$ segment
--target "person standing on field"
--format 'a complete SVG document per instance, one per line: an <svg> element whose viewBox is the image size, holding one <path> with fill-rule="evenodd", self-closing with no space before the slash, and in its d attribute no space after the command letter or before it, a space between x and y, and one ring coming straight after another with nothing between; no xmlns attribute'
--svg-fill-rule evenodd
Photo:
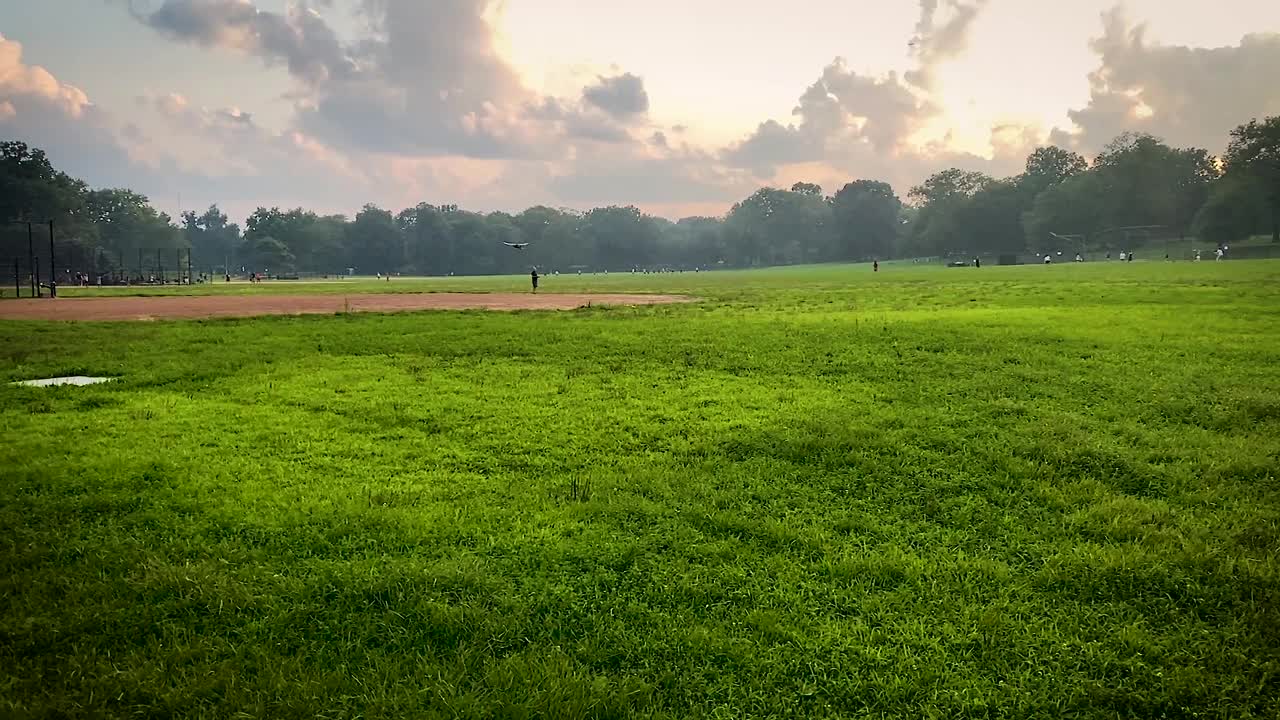
<svg viewBox="0 0 1280 720"><path fill-rule="evenodd" d="M539 275L536 268L532 268L531 274L532 292L535 293L537 292L539 280Z"/></svg>
<svg viewBox="0 0 1280 720"><path fill-rule="evenodd" d="M874 261L873 262L873 272L878 272L879 266L878 260Z"/></svg>

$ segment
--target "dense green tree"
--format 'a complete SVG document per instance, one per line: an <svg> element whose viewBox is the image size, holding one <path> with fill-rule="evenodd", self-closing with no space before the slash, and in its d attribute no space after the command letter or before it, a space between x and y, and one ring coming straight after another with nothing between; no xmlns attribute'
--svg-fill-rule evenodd
<svg viewBox="0 0 1280 720"><path fill-rule="evenodd" d="M837 258L845 260L856 260L870 258L886 258L891 254L897 237L902 206L901 201L887 183L869 180L859 180L847 184L836 193L832 200L835 232L838 237Z"/></svg>
<svg viewBox="0 0 1280 720"><path fill-rule="evenodd" d="M731 264L743 266L792 264L819 261L830 256L835 227L830 203L818 196L763 187L732 208L723 226L723 236Z"/></svg>
<svg viewBox="0 0 1280 720"><path fill-rule="evenodd" d="M1032 210L1024 216L1023 223L1027 241L1033 250L1043 249L1054 235L1077 235L1091 237L1106 226L1107 219L1099 213L1097 209L1107 204L1107 188L1099 175L1092 173L1082 173L1071 177L1040 194L1035 200Z"/></svg>
<svg viewBox="0 0 1280 720"><path fill-rule="evenodd" d="M126 189L106 189L90 191L86 195L86 216L97 228L96 235L97 241L110 258L123 257L125 267L135 267L135 253L186 247L186 240L167 214L156 211L149 203L147 197Z"/></svg>
<svg viewBox="0 0 1280 720"><path fill-rule="evenodd" d="M1082 155L1054 146L1037 148L1027 159L1023 175L1018 180L1018 184L1026 195L1025 200L1029 205L1042 192L1088 170L1089 163Z"/></svg>
<svg viewBox="0 0 1280 720"><path fill-rule="evenodd" d="M392 213L368 203L346 227L346 241L352 266L364 274L399 272L404 263L402 236Z"/></svg>
<svg viewBox="0 0 1280 720"><path fill-rule="evenodd" d="M920 211L912 227L913 237L911 245L928 254L968 254L975 251L972 241L977 230L965 225L965 208L975 195L995 181L986 174L952 168L933 175L920 185L912 188L908 196Z"/></svg>
<svg viewBox="0 0 1280 720"><path fill-rule="evenodd" d="M1182 234L1188 229L1199 207L1207 197L1209 185L1217 174L1216 162L1206 151L1198 149L1174 149L1153 136L1139 133L1124 133L1108 144L1094 162L1093 172L1097 173L1106 191L1103 201L1094 208L1110 226L1164 226Z"/></svg>
<svg viewBox="0 0 1280 720"><path fill-rule="evenodd" d="M247 240L242 250L246 262L245 266L249 272L263 273L274 275L296 271L296 258L285 243L268 235L256 235Z"/></svg>
<svg viewBox="0 0 1280 720"><path fill-rule="evenodd" d="M421 203L416 206L403 211L396 217L397 225L402 235L405 249L405 267L412 272L436 275L447 274L447 260L449 256L450 229L444 213L440 208L426 203Z"/></svg>
<svg viewBox="0 0 1280 720"><path fill-rule="evenodd" d="M596 253L592 265L605 269L624 270L648 267L656 258L660 234L656 225L636 207L632 206L595 208L583 216L580 226L581 232Z"/></svg>
<svg viewBox="0 0 1280 720"><path fill-rule="evenodd" d="M201 216L190 210L182 215L183 230L187 245L192 250L192 262L198 268L231 268L234 264L236 251L240 242L240 230L237 224L227 222L228 218L216 205L212 205Z"/></svg>
<svg viewBox="0 0 1280 720"><path fill-rule="evenodd" d="M1214 184L1205 203L1200 209L1193 225L1193 234L1213 245L1224 245L1243 240L1270 227L1271 211L1264 187L1259 183L1254 183L1236 173L1229 173Z"/></svg>
<svg viewBox="0 0 1280 720"><path fill-rule="evenodd" d="M1254 120L1233 130L1224 160L1229 174L1242 177L1242 182L1254 183L1258 186L1268 206L1272 241L1280 244L1280 116L1272 116L1262 121Z"/></svg>
<svg viewBox="0 0 1280 720"><path fill-rule="evenodd" d="M419 204L396 213L368 204L351 220L339 215L321 216L304 209L256 208L240 231L214 204L204 214L184 213L181 232L143 196L124 189L94 190L56 170L41 151L16 142L0 143L0 222L0 246L20 256L26 246L24 218L53 218L60 226L58 257L107 258L137 267L137 252L192 246L199 266L218 267L231 255L241 264L339 273L352 266L365 273L386 272L441 274L524 273L532 265L546 271L769 265L944 254L1009 254L1061 243L1054 235L1081 235L1095 247L1129 239L1134 226L1152 226L1171 235L1193 232L1211 242L1230 242L1264 230L1280 237L1280 117L1245 124L1234 130L1222 165L1204 149L1172 147L1149 134L1125 133L1106 146L1091 165L1080 155L1052 145L1032 151L1021 174L1004 180L954 167L937 173L909 191L905 205L887 183L865 180L850 182L828 199L818 184L797 181L789 190L763 187L739 202L722 218L692 217L675 222L653 217L632 206L599 207L586 212L536 205L517 214L465 212L454 205Z"/></svg>
<svg viewBox="0 0 1280 720"><path fill-rule="evenodd" d="M958 205L955 211L961 228L960 235L963 239L963 246L969 253L982 254L1015 254L1024 250L1026 245L1022 221L1027 196L1016 180L998 180L987 183L970 198Z"/></svg>

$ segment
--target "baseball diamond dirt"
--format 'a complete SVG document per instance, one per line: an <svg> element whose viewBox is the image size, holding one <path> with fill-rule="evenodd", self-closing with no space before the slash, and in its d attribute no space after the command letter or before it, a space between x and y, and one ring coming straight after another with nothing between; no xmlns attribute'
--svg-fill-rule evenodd
<svg viewBox="0 0 1280 720"><path fill-rule="evenodd" d="M592 305L645 305L688 302L693 298L673 295L623 294L544 294L540 295L509 293L426 293L422 294L394 294L226 296L103 297L13 300L0 303L0 319L91 321L124 321L337 313L342 312L396 312L430 310L569 310Z"/></svg>

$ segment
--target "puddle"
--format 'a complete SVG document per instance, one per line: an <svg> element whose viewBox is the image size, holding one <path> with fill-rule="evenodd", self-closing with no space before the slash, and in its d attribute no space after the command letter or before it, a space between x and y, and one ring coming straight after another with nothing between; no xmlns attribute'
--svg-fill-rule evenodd
<svg viewBox="0 0 1280 720"><path fill-rule="evenodd" d="M67 376L69 377L61 377L14 382L12 385L36 387L43 387L69 385L80 386L97 384L109 382L115 379L110 377Z"/></svg>

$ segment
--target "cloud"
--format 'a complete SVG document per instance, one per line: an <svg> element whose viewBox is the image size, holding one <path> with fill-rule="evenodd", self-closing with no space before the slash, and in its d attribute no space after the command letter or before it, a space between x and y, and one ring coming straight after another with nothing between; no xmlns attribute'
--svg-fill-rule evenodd
<svg viewBox="0 0 1280 720"><path fill-rule="evenodd" d="M8 40L0 34L0 97L9 98L9 114L16 116L16 108L12 103L12 99L20 99L34 105L40 105L72 117L78 117L93 109L87 95L77 87L61 82L43 67L25 65L22 60L23 49L20 43Z"/></svg>
<svg viewBox="0 0 1280 720"><path fill-rule="evenodd" d="M585 102L617 118L627 118L646 113L649 108L649 97L641 78L630 73L626 73L612 77L599 76L599 82L583 89L583 98Z"/></svg>
<svg viewBox="0 0 1280 720"><path fill-rule="evenodd" d="M973 0L967 3L956 0L945 0L945 8L951 15L940 26L936 22L940 5L939 0L920 0L921 13L911 45L918 66L905 74L906 81L918 87L926 89L933 87L935 67L946 61L958 57L967 49L970 29L988 0Z"/></svg>
<svg viewBox="0 0 1280 720"><path fill-rule="evenodd" d="M1090 44L1099 59L1099 66L1090 76L1091 93L1088 105L1068 112L1074 127L1056 129L1052 136L1054 142L1092 153L1126 130L1152 133L1175 145L1201 147L1217 152L1224 148L1230 129L1255 117L1280 114L1280 86L1275 83L1276 69L1280 67L1280 33L1246 35L1237 46L1202 48L1148 43L1144 25L1131 26L1118 8L1103 15L1103 33Z"/></svg>
<svg viewBox="0 0 1280 720"><path fill-rule="evenodd" d="M305 5L290 5L285 15L260 11L248 0L166 0L160 8L141 17L150 26L172 37L204 46L234 49L260 57L269 63L284 62L291 73L312 82L347 76L355 70L355 64L333 31L314 10Z"/></svg>
<svg viewBox="0 0 1280 720"><path fill-rule="evenodd" d="M346 45L313 6L291 3L283 14L259 9L249 0L167 0L154 12L138 15L145 24L175 39L206 47L234 50L256 56L269 65L283 64L299 84L297 114L298 129L331 143L364 151L421 155L457 154L475 157L514 157L534 153L543 143L545 130L534 122L539 99L522 84L518 75L499 54L485 16L493 0L361 0L358 7L369 28L363 37Z"/></svg>
<svg viewBox="0 0 1280 720"><path fill-rule="evenodd" d="M548 187L560 202L585 206L614 204L665 205L671 204L730 203L750 193L757 185L749 176L720 167L711 155L702 151L686 149L658 152L639 143L621 148L610 154L591 154L552 167Z"/></svg>
<svg viewBox="0 0 1280 720"><path fill-rule="evenodd" d="M799 124L784 125L774 120L763 121L752 135L726 150L723 158L732 165L752 169L763 177L770 177L779 165L820 160L845 147L867 145L881 153L892 154L902 147L925 119L937 113L937 108L916 94L893 73L880 77L862 75L847 68L844 59L837 58L802 95L792 114L800 119Z"/></svg>
<svg viewBox="0 0 1280 720"><path fill-rule="evenodd" d="M114 131L109 116L92 102L84 91L59 79L43 67L26 64L23 60L23 46L0 35L0 137L21 141L46 150L59 167L73 175L96 174L107 184L118 184L130 176L127 172L131 162L126 144Z"/></svg>

